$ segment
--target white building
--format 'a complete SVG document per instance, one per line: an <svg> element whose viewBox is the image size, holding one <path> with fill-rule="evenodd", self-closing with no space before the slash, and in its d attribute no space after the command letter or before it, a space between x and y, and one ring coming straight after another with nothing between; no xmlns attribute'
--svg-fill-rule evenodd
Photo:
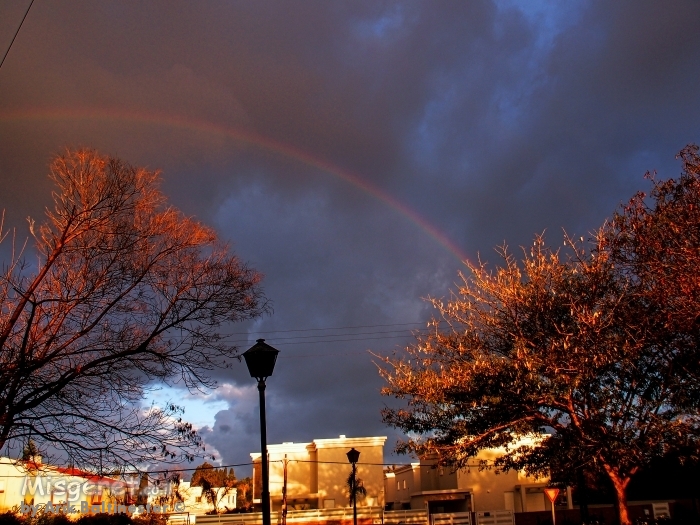
<svg viewBox="0 0 700 525"><path fill-rule="evenodd" d="M183 481L177 484L171 482L154 490L147 500L153 505L161 505L166 504L171 508L175 508L178 503L176 512L185 512L191 515L203 515L216 512L220 513L235 509L237 505L237 488L216 487L211 489L212 494L209 499L201 486L191 486L190 482Z"/></svg>
<svg viewBox="0 0 700 525"><path fill-rule="evenodd" d="M92 513L108 511L117 512L117 505L124 507L125 513L129 494L128 485L125 481L99 475L72 467L59 467L43 464L41 456L35 456L29 461L23 461L0 456L0 511L10 511L13 507L47 505L49 509L61 506L55 512L71 510L75 513Z"/></svg>

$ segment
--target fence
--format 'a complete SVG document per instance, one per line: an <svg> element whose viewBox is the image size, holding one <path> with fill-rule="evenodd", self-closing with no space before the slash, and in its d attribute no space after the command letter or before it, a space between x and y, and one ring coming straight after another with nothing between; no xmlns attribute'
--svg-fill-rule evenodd
<svg viewBox="0 0 700 525"><path fill-rule="evenodd" d="M353 521L353 509L349 507L332 509L288 510L286 521L289 525L299 524L320 525L351 525ZM203 525L216 525L220 524L233 525L262 525L262 513L242 513L240 514L225 514L197 516L196 523ZM379 525L384 523L384 513L382 507L362 507L357 509L357 517L358 525ZM271 515L272 524L282 524L282 511L273 511ZM391 523L398 525L400 523L409 524L427 524L425 517L423 521L415 520L392 521ZM425 512L421 513L425 516Z"/></svg>
<svg viewBox="0 0 700 525"><path fill-rule="evenodd" d="M435 513L430 516L431 525L471 525L472 521L471 516L472 512L459 512L455 513Z"/></svg>
<svg viewBox="0 0 700 525"><path fill-rule="evenodd" d="M426 510L393 510L384 512L384 525L428 525L428 518Z"/></svg>
<svg viewBox="0 0 700 525"><path fill-rule="evenodd" d="M511 510L497 510L493 511L484 511L476 512L476 521L477 525L515 525L514 514Z"/></svg>
<svg viewBox="0 0 700 525"><path fill-rule="evenodd" d="M512 513L511 511L496 511L468 513L447 513L433 514L428 521L426 510L403 510L385 511L380 507L360 507L358 511L358 525L552 525L551 511L541 511ZM657 502L631 502L629 509L631 521L637 525L669 525L669 522L655 521L654 517L670 511L670 525L699 525L700 500L677 500L667 502L663 507ZM287 523L291 525L352 525L353 519L352 508L301 510L288 510ZM190 515L190 522L194 525L262 525L262 515L258 512L244 514L227 514L196 516L196 521ZM616 509L611 505L589 505L589 524L606 525L616 525L617 521ZM582 521L579 509L558 509L556 511L556 525L580 525ZM272 513L272 525L281 525L281 512L276 511Z"/></svg>

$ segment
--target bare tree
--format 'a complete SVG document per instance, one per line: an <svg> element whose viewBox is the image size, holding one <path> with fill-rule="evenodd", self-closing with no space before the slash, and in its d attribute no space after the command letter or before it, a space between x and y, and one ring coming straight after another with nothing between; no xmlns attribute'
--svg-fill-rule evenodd
<svg viewBox="0 0 700 525"><path fill-rule="evenodd" d="M46 220L38 227L29 219L37 258L29 258L27 246L12 256L0 273L0 448L9 441L31 440L64 451L77 463L96 465L100 457L106 464L133 465L143 461L192 459L195 452L203 450L202 441L190 424L183 421L177 405L141 407L150 385L174 381L193 389L213 387L211 372L229 364L237 349L223 343L218 332L222 323L257 317L268 308L259 286L261 275L240 262L211 230L168 205L158 187L159 175L85 149L57 156L50 167L50 178L56 185L53 208L46 210Z"/></svg>

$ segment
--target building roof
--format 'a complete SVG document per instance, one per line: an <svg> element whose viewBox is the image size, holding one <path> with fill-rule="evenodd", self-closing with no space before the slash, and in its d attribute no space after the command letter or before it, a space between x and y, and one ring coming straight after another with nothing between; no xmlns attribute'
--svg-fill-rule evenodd
<svg viewBox="0 0 700 525"><path fill-rule="evenodd" d="M322 439L315 439L310 442L301 443L287 442L277 444L267 445L268 450L268 454L289 454L311 452L322 449L345 447L362 447L383 446L387 438L386 436L362 437L349 438L341 434L338 438ZM261 452L254 452L250 454L253 461L259 460L261 456Z"/></svg>

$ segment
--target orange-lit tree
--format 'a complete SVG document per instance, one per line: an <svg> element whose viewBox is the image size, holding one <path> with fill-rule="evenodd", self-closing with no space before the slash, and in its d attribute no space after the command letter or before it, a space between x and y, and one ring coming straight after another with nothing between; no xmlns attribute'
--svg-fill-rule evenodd
<svg viewBox="0 0 700 525"><path fill-rule="evenodd" d="M503 264L491 272L482 264L467 264L469 272L449 301L432 300L438 313L427 334L406 350L407 355L384 359L382 373L387 382L383 393L409 401L406 407L384 410L384 421L414 436L398 446L400 451L421 454L435 453L442 464L460 468L482 448L505 447L504 455L489 467L501 469L521 468L538 475L584 468L606 474L615 489L620 524L630 525L625 492L632 476L655 458L674 450L697 455L699 430L698 359L700 229L700 182L697 149L684 149L684 170L682 178L654 184L651 205L638 196L598 232L588 248L567 238L562 251L549 250L539 237L519 262L503 249ZM542 438L529 446L517 445L518 437L536 434Z"/></svg>
<svg viewBox="0 0 700 525"><path fill-rule="evenodd" d="M237 480L236 484L237 494L237 508L248 509L252 508L252 478L248 477Z"/></svg>
<svg viewBox="0 0 700 525"><path fill-rule="evenodd" d="M202 494L209 503L214 507L213 512L218 514L219 508L225 497L232 493L237 487L237 481L232 467L228 472L226 468L218 469L206 462L196 468L192 476L191 487L198 486L202 487ZM233 510L224 505L227 511Z"/></svg>
<svg viewBox="0 0 700 525"><path fill-rule="evenodd" d="M653 174L647 174L653 185L649 199L644 193L637 194L620 213L616 214L604 230L601 240L601 249L608 253L619 272L634 282L638 299L638 311L632 320L634 329L656 337L655 346L670 377L678 381L669 393L674 404L696 408L700 402L700 273L700 158L697 145L689 145L678 154L684 164L681 178L658 181Z"/></svg>
<svg viewBox="0 0 700 525"><path fill-rule="evenodd" d="M82 149L57 156L50 167L50 179L55 183L54 204L41 225L30 222L35 248L30 258L28 248L13 256L0 273L0 448L8 442L24 442L31 437L42 449L62 449L77 465L132 465L145 461L190 459L204 447L193 427L182 420L178 406L140 406L151 385L174 381L194 389L214 386L209 373L229 364L237 349L221 342L218 331L222 323L256 317L267 309L259 284L262 276L239 261L211 230L168 205L158 186L158 174Z"/></svg>

